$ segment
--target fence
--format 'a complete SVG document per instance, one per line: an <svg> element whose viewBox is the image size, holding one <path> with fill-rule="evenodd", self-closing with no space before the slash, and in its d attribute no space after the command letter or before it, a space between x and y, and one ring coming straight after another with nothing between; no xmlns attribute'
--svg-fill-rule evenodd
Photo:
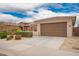
<svg viewBox="0 0 79 59"><path fill-rule="evenodd" d="M74 27L73 30L73 36L79 36L79 27Z"/></svg>

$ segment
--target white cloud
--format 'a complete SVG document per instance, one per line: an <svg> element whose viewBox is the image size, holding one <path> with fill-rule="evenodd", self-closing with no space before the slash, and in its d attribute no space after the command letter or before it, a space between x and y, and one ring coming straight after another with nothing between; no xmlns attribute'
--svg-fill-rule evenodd
<svg viewBox="0 0 79 59"><path fill-rule="evenodd" d="M19 19L21 20L17 22L19 23L20 22L27 22L25 23L33 22L35 20L32 18L26 18L24 19Z"/></svg>
<svg viewBox="0 0 79 59"><path fill-rule="evenodd" d="M6 4L8 3L2 4L4 3L0 4L0 11L24 11L32 9L38 6L42 5L42 3L23 3L15 4L17 3L12 3Z"/></svg>
<svg viewBox="0 0 79 59"><path fill-rule="evenodd" d="M22 3L24 4L20 3L21 4L11 3L7 4L6 2L5 4L3 3L1 4L0 5L0 12L3 11L10 11L8 12L13 11L23 11L27 12L27 10L30 10L38 6L41 6L43 4L41 3ZM22 19L11 15L9 14L0 14L0 21L5 22L18 22L22 21L25 22L23 21L28 22L32 22L32 18L22 18ZM31 13L30 11L29 13Z"/></svg>
<svg viewBox="0 0 79 59"><path fill-rule="evenodd" d="M49 10L43 8L39 8L38 13L36 13L30 10L34 8L34 7L41 6L43 4L35 3L26 3L20 4L16 4L10 3L12 4L0 4L0 11L25 11L28 15L32 15L34 17L32 18L24 18L22 19L8 14L0 14L0 21L9 22L22 22L20 21L25 22L33 22L33 21L42 19L51 17L64 16L75 15L77 14L70 14L60 13L56 13ZM54 6L58 6L61 7L61 6L57 4ZM28 10L28 11L27 12L27 10Z"/></svg>
<svg viewBox="0 0 79 59"><path fill-rule="evenodd" d="M76 14L72 14L60 13L56 13L46 9L39 9L39 13L38 13L34 15L33 16L34 19L39 20L46 18L54 17L61 16L70 16L70 15L74 16Z"/></svg>
<svg viewBox="0 0 79 59"><path fill-rule="evenodd" d="M14 16L6 14L0 14L0 22L9 22L13 23L26 22L31 22L35 21L31 18L27 18L21 19L23 18L18 18Z"/></svg>
<svg viewBox="0 0 79 59"><path fill-rule="evenodd" d="M51 17L54 15L52 14L57 14L49 10L43 9L39 9L39 13L33 16L35 17L33 18L40 19Z"/></svg>
<svg viewBox="0 0 79 59"><path fill-rule="evenodd" d="M58 3L54 3L50 5L53 6L56 8L62 8L64 6Z"/></svg>
<svg viewBox="0 0 79 59"><path fill-rule="evenodd" d="M49 10L43 9L39 9L39 11L38 9L39 13L35 13L32 11L30 11L26 14L29 14L33 16L34 17L28 18L20 18L7 14L0 14L0 21L9 22L17 22L15 23L22 22L32 22L36 20L40 20L46 18L59 16L68 16L73 14L68 14L60 13L56 13Z"/></svg>
<svg viewBox="0 0 79 59"><path fill-rule="evenodd" d="M15 17L11 15L5 14L0 14L0 21L3 22L12 22L12 23L16 22L20 20L20 18Z"/></svg>

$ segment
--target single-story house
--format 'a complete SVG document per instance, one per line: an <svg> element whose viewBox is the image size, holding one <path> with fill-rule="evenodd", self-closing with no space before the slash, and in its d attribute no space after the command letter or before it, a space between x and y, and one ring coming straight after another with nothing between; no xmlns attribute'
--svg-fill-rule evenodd
<svg viewBox="0 0 79 59"><path fill-rule="evenodd" d="M69 37L73 36L73 27L75 23L76 17L77 16L56 16L58 17L53 17L44 19L38 20L33 23L34 27L33 28L33 35L44 36L52 36L65 37Z"/></svg>

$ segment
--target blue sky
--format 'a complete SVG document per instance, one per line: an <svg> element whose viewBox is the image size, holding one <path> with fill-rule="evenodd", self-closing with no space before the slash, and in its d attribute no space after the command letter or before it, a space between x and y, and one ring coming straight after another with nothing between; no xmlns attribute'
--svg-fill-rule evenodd
<svg viewBox="0 0 79 59"><path fill-rule="evenodd" d="M19 4L9 3L11 4L3 3L5 4L0 4L0 21L5 21L14 22L18 22L25 21L23 22L27 21L26 22L30 21L34 21L34 20L46 18L60 15L75 14L79 14L79 3L27 3Z"/></svg>
<svg viewBox="0 0 79 59"><path fill-rule="evenodd" d="M79 13L79 3L48 3L44 4L40 6L36 6L35 8L31 9L30 10L35 13L40 13L37 11L41 8L43 8L51 11L57 13ZM7 11L3 10L5 11L0 11L0 13L7 14L17 17L22 18L28 18L33 16L26 13L29 12L27 10L22 12L23 11Z"/></svg>
<svg viewBox="0 0 79 59"><path fill-rule="evenodd" d="M30 15L26 14L23 13L25 12L18 12L14 11L8 12L10 11L6 12L5 11L1 13L8 14L9 14L16 17L23 18L28 17L32 17Z"/></svg>
<svg viewBox="0 0 79 59"><path fill-rule="evenodd" d="M56 4L51 5L53 4L47 4L42 7L48 8L47 9L52 11L55 12L68 13L75 13L73 12L78 13L79 13L79 3L60 3L56 5Z"/></svg>

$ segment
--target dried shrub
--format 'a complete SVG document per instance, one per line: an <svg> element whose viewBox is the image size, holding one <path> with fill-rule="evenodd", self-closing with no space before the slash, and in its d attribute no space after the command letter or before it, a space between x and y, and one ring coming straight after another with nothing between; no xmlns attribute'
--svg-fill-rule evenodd
<svg viewBox="0 0 79 59"><path fill-rule="evenodd" d="M7 40L12 40L13 39L13 35L11 35L7 37Z"/></svg>
<svg viewBox="0 0 79 59"><path fill-rule="evenodd" d="M21 40L21 35L15 35L15 40Z"/></svg>

